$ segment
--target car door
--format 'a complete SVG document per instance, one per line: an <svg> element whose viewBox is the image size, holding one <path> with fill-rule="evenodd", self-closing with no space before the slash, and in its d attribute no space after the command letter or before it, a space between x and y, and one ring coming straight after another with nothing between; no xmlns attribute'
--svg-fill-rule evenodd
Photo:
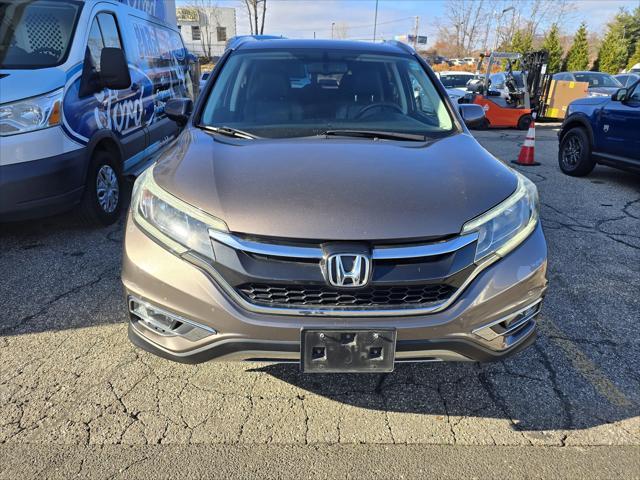
<svg viewBox="0 0 640 480"><path fill-rule="evenodd" d="M138 53L136 61L139 68L150 82L151 88L145 98L152 106L153 114L147 126L149 145L147 149L146 156L152 155L176 136L179 130L177 124L166 116L164 111L166 102L173 98L186 97L193 98L193 87L189 73L187 53L179 33L163 25L140 18L131 16L129 20L137 42L133 47Z"/></svg>
<svg viewBox="0 0 640 480"><path fill-rule="evenodd" d="M601 121L598 128L602 129L601 133L603 137L603 152L600 153L623 157L640 162L640 85L637 81L634 86L630 87L627 97L624 101L619 101L609 100L607 104L602 110L601 117Z"/></svg>
<svg viewBox="0 0 640 480"><path fill-rule="evenodd" d="M128 88L117 90L106 89L93 95L101 103L101 107L95 115L96 121L100 126L111 129L120 141L126 160L145 150L147 141L142 112L139 87L132 76L132 83ZM100 65L100 56L103 48L120 48L127 55L118 21L114 13L109 11L101 11L95 15L90 31L87 47L95 68L99 71Z"/></svg>

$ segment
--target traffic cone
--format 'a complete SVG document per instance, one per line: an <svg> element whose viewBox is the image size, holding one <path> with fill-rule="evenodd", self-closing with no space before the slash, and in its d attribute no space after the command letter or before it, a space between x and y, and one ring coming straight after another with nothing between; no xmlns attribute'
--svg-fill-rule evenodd
<svg viewBox="0 0 640 480"><path fill-rule="evenodd" d="M535 156L534 148L535 142L535 114L533 117L526 135L524 143L521 149L517 160L511 162L520 166L536 166L541 164L537 162L536 163L534 158Z"/></svg>

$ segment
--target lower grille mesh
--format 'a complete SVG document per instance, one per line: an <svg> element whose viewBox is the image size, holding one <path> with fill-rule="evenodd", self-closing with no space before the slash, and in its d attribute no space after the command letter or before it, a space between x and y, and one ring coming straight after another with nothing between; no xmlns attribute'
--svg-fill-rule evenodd
<svg viewBox="0 0 640 480"><path fill-rule="evenodd" d="M375 286L360 290L338 290L318 285L273 285L251 283L238 286L236 290L252 303L273 306L293 307L300 306L353 307L378 307L412 305L419 306L442 302L448 299L455 292L456 288L446 284L415 285L405 286Z"/></svg>

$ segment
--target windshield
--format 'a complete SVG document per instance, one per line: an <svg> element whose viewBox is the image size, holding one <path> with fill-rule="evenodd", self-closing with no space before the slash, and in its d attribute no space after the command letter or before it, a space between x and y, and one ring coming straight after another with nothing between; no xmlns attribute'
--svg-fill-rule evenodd
<svg viewBox="0 0 640 480"><path fill-rule="evenodd" d="M589 87L614 87L618 88L622 87L622 84L612 76L607 74L593 72L595 73L576 73L574 74L576 81L581 82L588 82Z"/></svg>
<svg viewBox="0 0 640 480"><path fill-rule="evenodd" d="M441 74L440 78L445 88L462 88L466 87L467 83L474 78L474 75L450 74Z"/></svg>
<svg viewBox="0 0 640 480"><path fill-rule="evenodd" d="M80 2L72 1L48 0L0 0L0 68L4 69L37 68L52 67L60 64L66 59L75 25L81 6Z"/></svg>
<svg viewBox="0 0 640 480"><path fill-rule="evenodd" d="M330 130L370 130L423 135L430 137L442 136L453 131L454 124L444 102L421 65L413 57L362 53L344 50L297 49L292 51L268 50L257 52L239 52L232 55L224 66L206 102L201 119L201 126L230 127L261 137L283 138L319 135Z"/></svg>

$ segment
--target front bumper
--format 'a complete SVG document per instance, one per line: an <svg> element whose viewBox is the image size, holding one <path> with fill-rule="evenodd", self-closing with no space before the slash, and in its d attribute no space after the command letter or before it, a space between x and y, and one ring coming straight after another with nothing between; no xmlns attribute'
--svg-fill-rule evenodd
<svg viewBox="0 0 640 480"><path fill-rule="evenodd" d="M472 360L479 361L496 360L515 353L533 342L535 337L535 321L532 317L515 337L478 335L478 329L514 315L539 301L544 295L547 285L546 273L547 259L546 243L540 226L517 248L506 257L489 266L478 275L451 306L442 311L424 315L381 317L286 316L252 312L242 308L225 293L204 270L174 255L151 239L129 218L125 238L122 278L127 297L137 298L217 332L195 341L188 340L178 335L166 335L153 330L133 316L129 328L129 337L134 344L159 356L184 363L196 363L213 359L277 361L300 361L300 329L305 328L395 328L397 332L396 361Z"/></svg>
<svg viewBox="0 0 640 480"><path fill-rule="evenodd" d="M84 188L87 164L87 159L85 149L78 149L72 151L41 159L5 165L0 165L0 221L22 220L56 214L70 209L80 201ZM5 148L0 151L5 155Z"/></svg>

